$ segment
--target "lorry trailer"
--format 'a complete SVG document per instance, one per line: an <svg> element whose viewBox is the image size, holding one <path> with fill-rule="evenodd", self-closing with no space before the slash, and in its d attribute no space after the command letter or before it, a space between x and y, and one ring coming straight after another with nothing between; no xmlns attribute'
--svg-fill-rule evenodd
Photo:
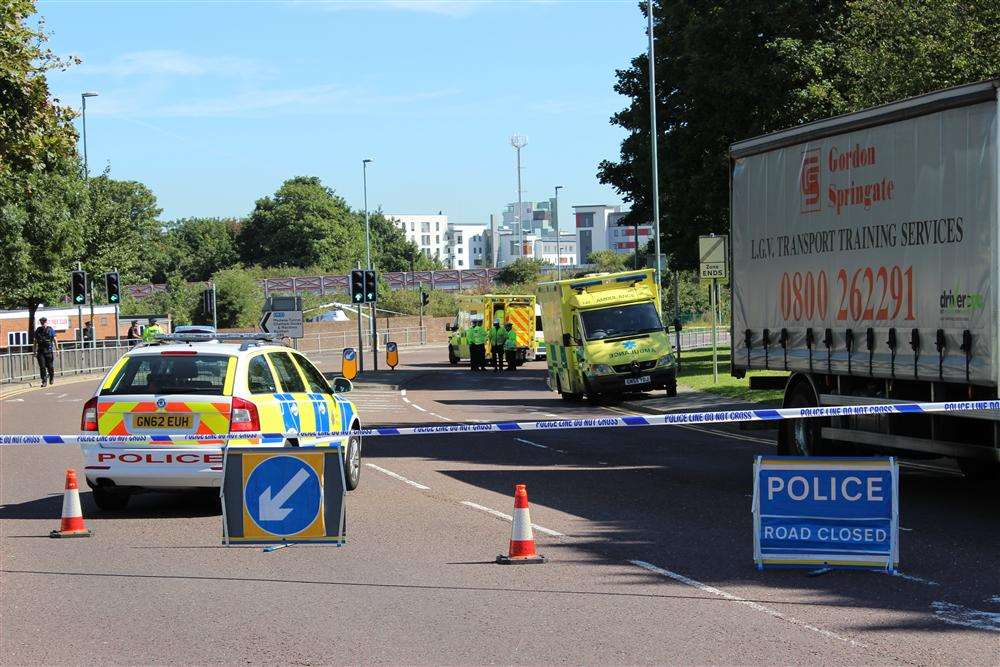
<svg viewBox="0 0 1000 667"><path fill-rule="evenodd" d="M1000 312L993 284L1000 275L997 229L1000 207L998 127L1000 79L956 87L742 141L731 145L732 374L741 378L750 369L786 370L783 405L793 407L903 402L996 399L999 376L997 341ZM918 458L951 457L970 476L992 476L1000 473L1000 411L928 415L873 415L782 422L778 448L785 454L816 455L892 452Z"/></svg>

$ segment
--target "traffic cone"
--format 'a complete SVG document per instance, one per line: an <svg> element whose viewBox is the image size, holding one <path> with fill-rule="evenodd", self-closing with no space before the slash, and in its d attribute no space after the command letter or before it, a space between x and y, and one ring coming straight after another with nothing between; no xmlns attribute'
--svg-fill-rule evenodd
<svg viewBox="0 0 1000 667"><path fill-rule="evenodd" d="M526 485L518 483L515 487L514 507L511 538L509 544L509 555L497 555L496 562L500 564L533 564L546 562L544 557L536 553L529 508Z"/></svg>
<svg viewBox="0 0 1000 667"><path fill-rule="evenodd" d="M62 513L60 529L50 531L50 537L54 538L77 537L89 537L92 533L86 529L82 512L76 473L74 469L67 469Z"/></svg>

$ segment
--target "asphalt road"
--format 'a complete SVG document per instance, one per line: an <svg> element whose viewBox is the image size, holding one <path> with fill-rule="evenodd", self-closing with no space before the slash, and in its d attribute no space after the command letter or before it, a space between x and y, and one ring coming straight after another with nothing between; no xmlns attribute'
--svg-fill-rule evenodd
<svg viewBox="0 0 1000 667"><path fill-rule="evenodd" d="M46 533L58 524L64 469L83 463L76 447L0 447L1 654L5 663L203 663L218 662L467 664L472 663L936 663L997 664L1000 660L1000 497L997 485L974 485L955 475L909 467L901 482L901 566L905 576L852 572L755 571L753 566L750 512L751 466L755 454L774 452L767 435L719 428L662 427L635 429L368 438L360 489L348 495L349 542L345 547L297 546L266 554L256 547L221 547L218 510L194 494L149 494L135 498L126 513L102 513L82 494L91 539L49 540ZM565 403L544 388L542 361L501 377L448 367L442 349L405 353L405 390L360 384L354 397L366 424L418 424L614 414L620 407ZM95 389L93 380L0 398L0 433L76 433L83 402ZM527 483L539 550L551 560L541 567L502 567L491 562L507 545L511 524L493 513L511 514L513 484Z"/></svg>

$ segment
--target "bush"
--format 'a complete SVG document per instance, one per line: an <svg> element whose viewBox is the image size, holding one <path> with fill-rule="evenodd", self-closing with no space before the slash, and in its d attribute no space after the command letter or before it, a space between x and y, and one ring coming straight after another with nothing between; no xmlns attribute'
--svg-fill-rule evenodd
<svg viewBox="0 0 1000 667"><path fill-rule="evenodd" d="M219 328L242 327L251 327L257 324L261 315L264 300L263 291L252 273L241 268L235 268L217 272L211 277L216 286L216 305L218 324Z"/></svg>
<svg viewBox="0 0 1000 667"><path fill-rule="evenodd" d="M538 259L520 258L500 269L496 279L499 284L509 286L513 285L536 284L540 279L542 269L548 264L542 260Z"/></svg>

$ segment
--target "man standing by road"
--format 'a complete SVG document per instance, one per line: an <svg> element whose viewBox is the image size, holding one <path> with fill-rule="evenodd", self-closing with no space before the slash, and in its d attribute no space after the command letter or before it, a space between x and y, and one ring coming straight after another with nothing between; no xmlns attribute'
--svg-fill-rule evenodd
<svg viewBox="0 0 1000 667"><path fill-rule="evenodd" d="M42 388L54 383L54 355L56 344L56 335L54 329L47 325L47 318L41 317L39 321L39 325L34 332L34 350L39 366Z"/></svg>
<svg viewBox="0 0 1000 667"><path fill-rule="evenodd" d="M489 332L494 369L494 373L500 373L503 369L503 363L505 351L506 335L506 331L500 327L500 319L495 319L493 323L493 327Z"/></svg>
<svg viewBox="0 0 1000 667"><path fill-rule="evenodd" d="M504 347L505 351L508 370L515 371L517 366L517 332L514 330L511 322L507 322L505 327L506 338Z"/></svg>
<svg viewBox="0 0 1000 667"><path fill-rule="evenodd" d="M149 322L142 333L142 340L146 343L151 343L155 341L155 336L164 333L157 323L156 318L150 317L148 321Z"/></svg>
<svg viewBox="0 0 1000 667"><path fill-rule="evenodd" d="M481 315L474 315L472 319L472 325L467 332L467 339L469 344L471 361L471 370L476 371L485 370L485 344L487 337L487 333L482 324L483 319Z"/></svg>
<svg viewBox="0 0 1000 667"><path fill-rule="evenodd" d="M88 320L85 324L82 334L84 342L89 345L94 341L95 337L95 331L92 322Z"/></svg>
<svg viewBox="0 0 1000 667"><path fill-rule="evenodd" d="M140 335L138 325L136 320L133 320L127 333L127 338L129 346L133 346L137 344L140 339Z"/></svg>

